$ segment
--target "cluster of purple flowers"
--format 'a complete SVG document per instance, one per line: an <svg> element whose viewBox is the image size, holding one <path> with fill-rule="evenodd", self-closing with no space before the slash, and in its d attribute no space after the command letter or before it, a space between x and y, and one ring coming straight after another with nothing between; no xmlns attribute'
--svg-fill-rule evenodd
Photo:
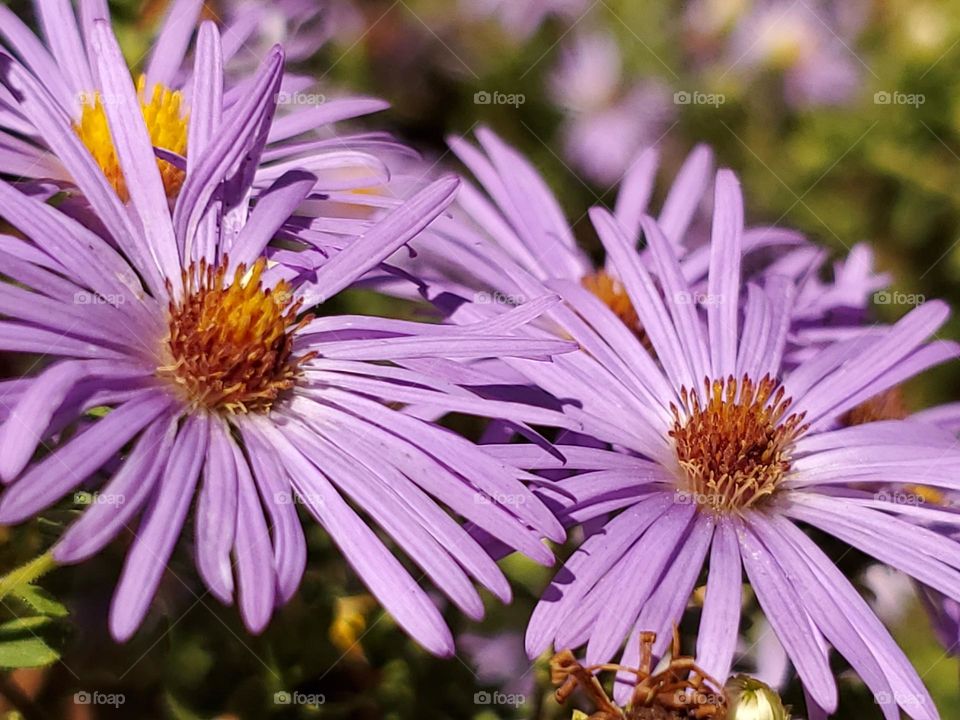
<svg viewBox="0 0 960 720"><path fill-rule="evenodd" d="M531 164L488 129L449 144L475 180L442 175L398 195L387 170L398 144L380 134L325 135L317 128L382 108L375 99L347 98L291 109L282 100L309 90L304 78L284 73L284 50L275 46L253 72L228 68L244 41L199 16L200 2L173 2L142 80L132 79L102 3L37 0L42 40L0 6L0 216L13 230L0 235L0 350L39 357L27 376L0 381L0 523L26 522L80 487L126 498L122 504L93 504L63 535L52 552L59 563L82 562L126 529L134 534L110 612L111 633L124 641L140 626L185 523L194 522L196 569L214 596L238 607L249 630L257 633L296 591L308 560L298 505L318 521L365 584L404 629L433 654L452 654L454 640L423 579L472 619L484 614L477 583L507 603L512 592L494 558L516 550L547 566L555 560L544 540L582 539L544 592L526 631L526 652L585 647L586 663L637 666L641 633L657 632L654 654L663 654L698 585L704 584L696 664L723 680L734 666L745 578L804 685L812 712L834 712L839 700L830 651L841 654L876 696L885 718L939 716L918 674L848 578L805 530L813 527L913 577L956 636L956 601L960 601L960 517L945 499L959 488L956 405L907 414L900 387L909 378L958 356L958 345L936 337L949 312L941 302L927 301L890 326L869 322L869 299L885 282L863 245L830 270L823 253L795 231L747 226L739 181L702 146L692 150L658 210L650 206L661 160L653 148L635 153L612 212L597 206L589 214L607 259L599 266L580 248L559 204ZM435 323L328 313L326 302L357 282L430 301L442 320ZM474 443L437 422L452 411L490 419L483 441ZM920 488L944 501L920 506L896 500L904 488ZM622 703L631 691L625 676L615 689ZM398 558L400 552L423 572L417 579Z"/></svg>

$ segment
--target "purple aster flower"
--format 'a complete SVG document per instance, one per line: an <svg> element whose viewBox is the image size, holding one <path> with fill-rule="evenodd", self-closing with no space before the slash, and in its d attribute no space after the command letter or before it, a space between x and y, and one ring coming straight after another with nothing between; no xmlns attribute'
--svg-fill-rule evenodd
<svg viewBox="0 0 960 720"><path fill-rule="evenodd" d="M578 35L565 50L557 67L550 78L549 89L554 102L564 110L567 116L560 130L566 155L574 165L590 179L606 186L617 182L624 176L637 153L644 148L655 144L664 132L675 111L669 86L653 78L628 84L624 81L621 54L615 39L611 35L595 31Z"/></svg>
<svg viewBox="0 0 960 720"><path fill-rule="evenodd" d="M311 91L312 78L282 73L284 53L276 47L265 53L270 80L251 72L253 34L264 29L269 12L304 11L303 6L289 3L246 11L221 33L210 20L198 25L203 3L199 0L179 0L171 3L137 84L137 96L169 199L179 196L188 166L199 159L204 138L195 136L211 118L243 112L252 97L268 93L278 100L255 120L267 143L257 154L230 159L237 174L253 173L253 193L262 193L293 167L317 176L311 193L324 199L329 209L335 202L368 206L377 198L352 191L383 185L390 178L383 162L363 149L396 149L396 145L378 133L337 137L329 125L386 108L386 102L364 97L333 99ZM68 1L37 0L35 10L44 38L38 38L9 8L0 7L0 48L13 57L0 56L5 67L0 72L0 170L20 179L50 180L85 190L87 160L67 152L48 130L51 123L68 126L80 138L85 149L125 203L131 198L130 180L122 173L107 106L117 100L113 86L120 80L105 73L106 51L94 28L110 18L105 2L82 3L78 18ZM110 65L110 73L130 75L125 63ZM223 201L243 204L230 191ZM191 60L187 56L195 34L196 47ZM198 105L201 96L208 107Z"/></svg>
<svg viewBox="0 0 960 720"><path fill-rule="evenodd" d="M926 340L943 325L949 312L941 302L927 302L890 327L864 327L858 336L834 343L793 369L783 361L795 289L790 279L774 276L743 284L743 204L738 182L728 170L717 173L707 289L714 300L703 309L682 300L691 292L676 250L659 224L646 215L641 220L657 282L615 216L599 207L590 212L614 271L625 287L649 340L649 351L602 302L570 279L546 282L567 304L548 313L584 350L539 368L522 361L504 361L556 396L596 447L558 445L563 461L533 445L487 446L490 453L530 469L578 471L545 490L563 522L584 524L590 532L545 592L529 623L525 644L532 658L548 648L586 647L586 664L606 663L626 643L621 665L636 667L640 632L657 632L657 655L663 652L707 561L709 565L696 662L715 678L729 675L738 636L743 569L762 608L816 706L832 712L837 706L837 683L829 663L830 646L842 654L873 692L886 718L899 718L898 705L913 718L936 718L938 713L915 670L853 585L802 528L812 525L955 599L960 599L960 544L926 525L935 521L956 527L957 515L938 509L895 503L869 488L907 482L956 489L955 467L960 458L953 435L909 418L837 428L844 413L929 367L958 357L956 343ZM533 293L537 283L529 278L523 290ZM623 698L630 687L622 682L617 690Z"/></svg>
<svg viewBox="0 0 960 720"><path fill-rule="evenodd" d="M0 284L0 351L40 354L48 364L42 371L1 385L5 420L0 429L0 523L24 522L78 488L96 488L106 502L94 502L55 546L54 556L61 564L83 561L140 518L111 607L110 630L119 641L131 637L146 613L189 512L194 508L196 567L212 594L227 604L235 599L250 631L262 630L275 607L292 597L304 570L306 546L294 503L302 503L315 516L368 587L404 629L434 654L452 653L452 638L435 604L371 528L378 525L457 607L477 619L484 609L471 578L505 601L511 592L499 568L448 510L544 564L553 560L540 538L563 539L564 530L542 502L521 481L528 475L486 454L463 438L391 405L439 406L518 422L570 424L559 413L480 396L468 378L450 382L431 372L431 363L516 355L544 359L572 348L572 343L514 333L557 300L546 295L489 322L453 327L366 317L302 316L301 309L321 304L407 243L452 201L459 182L440 178L353 241L299 269L267 260L262 251L316 178L300 171L259 200L229 211L216 201L236 162L255 139L279 67L269 63L242 104L222 118L211 111L209 77L199 84L189 130L199 149L172 214L136 94L109 26L97 21L91 30L107 92L117 100L105 106L132 199L127 209L69 128L39 110L32 115L65 156L74 158L103 234L5 182L0 182L0 214L25 237L0 236L4 273L18 284ZM22 104L30 112L44 95L37 91ZM13 68L12 78L28 86L29 75ZM238 195L249 198L250 176Z"/></svg>

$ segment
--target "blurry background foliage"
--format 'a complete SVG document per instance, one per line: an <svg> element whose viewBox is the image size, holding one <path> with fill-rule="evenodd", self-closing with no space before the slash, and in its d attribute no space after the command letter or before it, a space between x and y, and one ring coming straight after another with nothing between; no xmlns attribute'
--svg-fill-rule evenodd
<svg viewBox="0 0 960 720"><path fill-rule="evenodd" d="M586 180L564 156L560 134L564 116L546 89L564 46L580 31L598 30L614 36L622 53L623 79L654 78L673 91L723 95L722 104L672 104L659 144L667 179L696 142L711 144L721 164L734 168L744 184L749 221L797 227L841 257L856 241L869 240L898 291L960 302L960 73L960 0L850 0L858 16L857 32L841 42L859 79L845 101L827 107L785 102L783 75L797 49L788 42L748 73L739 57L722 51L731 20L706 41L692 34L691 19L746 13L750 0L709 0L695 4L655 0L595 0L568 18L549 17L530 37L519 38L494 19L464 13L468 0L332 0L331 15L353 19L303 68L318 76L321 93L362 92L386 98L394 108L367 122L391 130L439 163L452 163L443 138L487 123L532 159L557 194L585 247L599 251L584 214L593 203L612 204L616 189ZM466 650L450 661L433 660L413 644L367 598L321 530L306 516L311 559L302 589L260 638L247 636L234 609L221 607L198 583L186 541L181 543L148 621L131 642L119 647L109 640L104 618L126 545L119 541L91 562L38 577L47 568L34 566L0 580L0 665L28 666L2 676L0 695L15 696L26 718L282 718L421 719L570 718L571 709L555 706L543 659L528 673L514 649L537 596L553 572L513 557L503 563L515 587L515 602L507 608L491 602L487 619L477 628L450 611L454 631L501 638L481 669ZM895 634L932 690L945 720L960 719L958 664L935 643L919 605L904 608ZM76 497L26 526L0 530L0 566L5 574L38 556L84 506ZM123 48L136 68L163 0L111 2ZM907 400L913 408L957 399L960 377L956 365L929 373L908 388ZM842 718L880 717L864 686L844 676L840 661ZM347 293L338 306L354 312L393 312L397 306L362 293ZM828 542L827 549L851 578L860 578L866 563L860 555ZM124 695L118 708L74 703L77 692ZM476 92L520 93L525 101L515 106L476 103ZM910 308L877 302L874 316L891 321ZM923 95L922 103L884 103L877 93ZM523 694L523 705L496 704L496 690ZM293 691L325 701L315 706L284 703ZM685 619L685 647L692 650L697 610ZM796 685L785 691L784 701L803 707ZM457 429L476 434L477 423L454 417ZM757 605L751 598L743 630L749 634ZM15 374L21 361L0 358L5 374ZM12 7L32 22L30 7L19 0ZM0 699L0 717L21 717ZM514 687L496 685L498 674ZM946 334L958 336L955 319Z"/></svg>

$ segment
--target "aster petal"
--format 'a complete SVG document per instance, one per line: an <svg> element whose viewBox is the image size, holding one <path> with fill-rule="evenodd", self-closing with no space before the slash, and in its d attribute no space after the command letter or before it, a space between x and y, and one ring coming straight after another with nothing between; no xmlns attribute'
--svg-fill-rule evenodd
<svg viewBox="0 0 960 720"><path fill-rule="evenodd" d="M119 296L116 305L123 311L134 316L147 327L151 327L141 299L143 291L136 274L123 258L99 236L85 228L79 223L45 203L22 193L0 179L0 205L3 217L27 237L43 239L41 245L18 241L17 245L36 250L45 261L41 264L69 278L81 287L89 287L102 297Z"/></svg>
<svg viewBox="0 0 960 720"><path fill-rule="evenodd" d="M234 586L233 577L233 567L230 555L234 544L238 520L238 471L234 456L234 442L229 433L229 428L219 421L212 421L210 425L210 435L197 504L195 519L195 548L197 569L212 594L225 604L232 603Z"/></svg>
<svg viewBox="0 0 960 720"><path fill-rule="evenodd" d="M912 523L846 502L840 497L819 497L812 494L795 492L790 494L790 505L783 511L791 517L811 524L835 536L868 554L955 599L960 599L960 574L956 569L960 563L960 551L956 542L944 536Z"/></svg>
<svg viewBox="0 0 960 720"><path fill-rule="evenodd" d="M697 664L716 679L729 677L736 649L740 621L742 597L742 573L739 543L734 527L727 519L721 519L717 524L711 549L710 566L697 643Z"/></svg>
<svg viewBox="0 0 960 720"><path fill-rule="evenodd" d="M647 213L647 208L653 192L657 171L660 161L660 153L655 147L648 147L638 154L629 167L620 184L614 211L614 215L629 238L638 238L640 231L640 222L643 215Z"/></svg>
<svg viewBox="0 0 960 720"><path fill-rule="evenodd" d="M188 143L187 172L192 173L219 131L223 121L223 56L220 34L215 24L204 20L199 29L196 51L192 103L188 125ZM219 237L217 211L220 201L215 198L201 219L195 236L178 237L184 259L217 261L216 250Z"/></svg>
<svg viewBox="0 0 960 720"><path fill-rule="evenodd" d="M52 365L34 380L13 406L8 419L0 428L0 476L6 484L14 479L28 463L44 437L54 414L62 404L69 391L80 381L93 377L103 379L115 378L132 379L150 375L150 370L133 366L125 366L109 361L90 361L84 362L66 361Z"/></svg>
<svg viewBox="0 0 960 720"><path fill-rule="evenodd" d="M836 682L830 669L822 637L796 598L796 594L776 560L745 525L740 522L737 531L744 565L761 607L791 660L804 684L818 704L829 712L835 712L838 702Z"/></svg>
<svg viewBox="0 0 960 720"><path fill-rule="evenodd" d="M796 294L795 286L790 280L781 276L772 276L767 278L765 285L766 296L770 306L770 329L765 346L761 349L753 377L761 378L768 375L773 378L779 377L788 334L790 329Z"/></svg>
<svg viewBox="0 0 960 720"><path fill-rule="evenodd" d="M772 311L766 293L753 283L747 283L747 298L744 311L744 327L740 338L735 377L739 378L746 375L752 378L764 377L756 374L763 357L762 353L766 348L771 333L772 319Z"/></svg>
<svg viewBox="0 0 960 720"><path fill-rule="evenodd" d="M429 651L438 656L450 656L454 650L453 639L438 610L425 593L370 529L350 508L322 473L305 458L285 437L269 423L260 423L259 428L280 451L279 456L290 474L297 492L311 512L324 527L350 564L374 595L394 617L398 624Z"/></svg>
<svg viewBox="0 0 960 720"><path fill-rule="evenodd" d="M23 521L38 511L47 507L65 494L85 481L133 437L169 407L170 399L145 389L137 396L114 410L31 467L0 498L0 523L11 524Z"/></svg>
<svg viewBox="0 0 960 720"><path fill-rule="evenodd" d="M152 92L153 86L158 83L167 87L173 87L177 72L183 63L190 40L197 25L203 3L202 0L174 0L169 6L159 34L154 42L146 72L148 93Z"/></svg>
<svg viewBox="0 0 960 720"><path fill-rule="evenodd" d="M761 513L753 512L745 519L753 535L766 546L768 552L777 558L787 582L804 589L799 598L803 608L828 641L848 660L876 697L891 696L891 687L882 669L870 648L844 613L842 607L834 598L835 588L822 585L817 577L806 565L789 544L781 539L782 528L775 529ZM887 720L897 720L900 716L895 703L878 703Z"/></svg>
<svg viewBox="0 0 960 720"><path fill-rule="evenodd" d="M387 427L404 432L409 440L425 448L438 460L461 474L468 466L471 470L465 473L478 490L492 498L506 496L516 499L511 511L551 539L562 541L565 537L565 530L538 498L517 479L523 474L516 469L502 464L462 437L437 426L431 425L391 410L378 403L333 388L327 392L328 400L375 422L380 421ZM475 504L480 502L474 497Z"/></svg>
<svg viewBox="0 0 960 720"><path fill-rule="evenodd" d="M72 108L77 100L58 64L37 37L17 15L4 4L0 9L0 34L9 46L37 76L44 78L44 82L56 97L62 109Z"/></svg>
<svg viewBox="0 0 960 720"><path fill-rule="evenodd" d="M738 309L740 292L743 224L743 199L738 180L730 170L722 169L717 172L716 180L708 284L708 294L712 300L707 309L710 346L714 378L726 378L736 371L738 328Z"/></svg>
<svg viewBox="0 0 960 720"><path fill-rule="evenodd" d="M660 657L671 643L673 627L679 624L700 573L714 533L714 523L711 518L700 515L695 518L688 536L683 539L653 592L643 607L627 643L619 664L628 667L638 667L640 658L640 633L646 631L654 631L657 636L652 649L654 657ZM626 705L636 684L636 676L618 672L614 690L614 698L620 705ZM715 677L719 683L724 682Z"/></svg>
<svg viewBox="0 0 960 720"><path fill-rule="evenodd" d="M317 179L315 175L298 170L292 170L279 177L268 189L258 196L257 203L229 251L230 261L227 272L230 276L240 264L249 266L262 254L265 247L273 238L279 229L311 191Z"/></svg>
<svg viewBox="0 0 960 720"><path fill-rule="evenodd" d="M95 23L93 49L107 101L104 106L110 129L110 134L132 203L140 218L148 247L164 277L174 284L174 296L178 296L177 286L180 279L180 260L160 171L154 157L153 146L147 131L138 97L112 28L106 21L99 21Z"/></svg>
<svg viewBox="0 0 960 720"><path fill-rule="evenodd" d="M187 418L180 429L150 506L147 510L137 532L137 536L127 555L122 573L111 603L109 629L115 640L122 643L129 639L140 625L150 606L191 504L208 443L208 419L203 415L194 415Z"/></svg>
<svg viewBox="0 0 960 720"><path fill-rule="evenodd" d="M713 152L707 145L699 144L689 154L678 172L665 200L657 222L665 237L676 245L683 245L684 237L691 223L713 173Z"/></svg>
<svg viewBox="0 0 960 720"><path fill-rule="evenodd" d="M270 535L263 513L258 492L246 460L236 442L230 442L236 471L237 494L236 503L237 508L236 529L233 543L236 556L236 565L238 592L238 603L245 626L250 633L257 634L263 631L270 619L274 607L277 584Z"/></svg>
<svg viewBox="0 0 960 720"><path fill-rule="evenodd" d="M610 213L603 208L593 207L589 214L614 268L625 287L643 328L649 337L658 357L675 387L685 386L690 388L699 386L699 381L693 377L686 361L686 355L659 293L647 271Z"/></svg>
<svg viewBox="0 0 960 720"><path fill-rule="evenodd" d="M842 368L819 383L801 398L795 397L794 412L807 412L807 422L814 422L851 395L869 385L888 371L895 367L906 357L911 354L946 321L950 311L943 302L929 301L916 308L881 335L866 352L848 357Z"/></svg>
<svg viewBox="0 0 960 720"><path fill-rule="evenodd" d="M74 96L74 103L68 107L72 109L76 104L81 93L92 91L95 87L75 15L69 0L44 0L35 4L43 30L58 67L68 80Z"/></svg>
<svg viewBox="0 0 960 720"><path fill-rule="evenodd" d="M463 456L452 454L434 457L432 453L439 439L446 437L448 431L412 418L396 417L392 411L379 404L358 398L341 397L336 400L354 416L353 425L401 471L418 485L459 514L541 564L549 565L554 557L538 538L500 504L478 502L479 493L463 479L473 482L476 474L486 471L473 463L475 452L485 465L493 460L475 446ZM516 495L518 484L502 485L493 495ZM563 537L564 532L554 518L550 525L550 537ZM408 429L423 427L421 432L407 434ZM541 505L541 501L531 494L531 503ZM404 438L397 435L397 431L405 433Z"/></svg>
<svg viewBox="0 0 960 720"><path fill-rule="evenodd" d="M396 250L411 240L454 200L460 181L451 175L435 181L397 209L390 213L370 230L333 258L316 273L315 286L305 292L305 305L320 304L352 283L359 277L379 264Z"/></svg>
<svg viewBox="0 0 960 720"><path fill-rule="evenodd" d="M329 124L381 111L389 108L389 103L376 98L358 97L336 99L320 104L306 107L278 118L271 125L268 136L268 143L276 143Z"/></svg>
<svg viewBox="0 0 960 720"><path fill-rule="evenodd" d="M57 330L50 330L28 326L23 324L0 321L0 349L11 352L26 352L47 355L72 356L78 358L101 359L112 359L122 361L129 361L129 355L86 340L70 337Z"/></svg>
<svg viewBox="0 0 960 720"><path fill-rule="evenodd" d="M368 443L363 435L359 434L353 424L344 423L345 428L349 427L353 432L330 432L331 442L350 449L349 454L383 478L389 479L389 484L401 499L407 499L416 512L418 520L444 548L456 548L456 559L465 570L503 602L510 603L511 591L509 583L494 561L465 529L453 519L397 468L385 461L375 445ZM340 437L346 442L338 443Z"/></svg>
<svg viewBox="0 0 960 720"><path fill-rule="evenodd" d="M904 699L904 712L918 720L935 720L939 716L927 691L912 664L884 627L874 612L836 565L810 538L792 523L784 518L772 517L771 521L776 534L795 548L799 557L816 577L817 582L827 591L829 598L838 605L838 616L848 618L876 658L892 687L894 697Z"/></svg>
<svg viewBox="0 0 960 720"><path fill-rule="evenodd" d="M690 287L683 278L674 248L669 245L668 236L651 217L646 216L641 219L644 234L655 262L665 301L694 378L698 380L707 378L710 373L710 360L703 329L697 313Z"/></svg>
<svg viewBox="0 0 960 720"><path fill-rule="evenodd" d="M664 515L656 520L623 558L623 572L634 578L628 591L613 595L599 613L587 646L586 656L588 664L602 663L608 661L623 643L631 627L650 598L663 571L675 548L683 544L683 539L687 536L695 508L691 505L676 505L667 510Z"/></svg>
<svg viewBox="0 0 960 720"><path fill-rule="evenodd" d="M127 214L116 193L93 158L71 126L71 120L55 102L44 87L32 76L16 64L6 63L0 55L0 80L20 98L19 108L34 126L47 145L68 170L77 186L118 245L140 273L144 275L150 288L162 295L164 288L163 281L149 249L142 228L137 226Z"/></svg>
<svg viewBox="0 0 960 720"><path fill-rule="evenodd" d="M543 593L527 625L525 645L529 657L535 658L549 648L562 625L567 622L579 606L585 594L614 567L623 562L624 555L635 541L670 507L672 496L662 494L640 501L608 522L603 531L588 538L574 552Z"/></svg>
<svg viewBox="0 0 960 720"><path fill-rule="evenodd" d="M259 489L263 504L267 509L273 532L274 563L277 579L277 598L280 603L288 602L300 584L306 566L307 554L306 542L293 498L293 489L288 475L276 456L274 450L264 443L256 432L251 430L245 421L240 426L250 465Z"/></svg>
<svg viewBox="0 0 960 720"><path fill-rule="evenodd" d="M411 507L407 500L396 493L387 479L374 473L315 434L291 423L285 429L293 444L341 490L369 515L453 602L468 617L478 621L483 615L483 602L464 572L444 548L414 517L420 508Z"/></svg>
<svg viewBox="0 0 960 720"><path fill-rule="evenodd" d="M269 124L276 106L276 94L282 74L283 52L276 46L264 61L254 79L254 85L238 104L231 108L221 128L192 172L188 173L177 199L173 215L173 223L176 237L185 238L193 236L217 187L222 183L229 170L238 166L243 158L252 152L252 147L265 124Z"/></svg>
<svg viewBox="0 0 960 720"><path fill-rule="evenodd" d="M130 524L152 493L160 473L167 463L176 435L178 418L160 417L148 426L136 441L133 449L120 468L98 495L114 502L97 502L88 507L74 524L70 526L54 547L53 556L58 563L71 564L83 561L97 553Z"/></svg>

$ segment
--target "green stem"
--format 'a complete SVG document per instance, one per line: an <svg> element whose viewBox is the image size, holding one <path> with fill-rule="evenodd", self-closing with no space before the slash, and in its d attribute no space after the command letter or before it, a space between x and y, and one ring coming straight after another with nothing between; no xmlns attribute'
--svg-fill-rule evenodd
<svg viewBox="0 0 960 720"><path fill-rule="evenodd" d="M57 566L53 558L52 553L48 551L12 571L0 579L0 601L15 589L34 582L43 575Z"/></svg>

